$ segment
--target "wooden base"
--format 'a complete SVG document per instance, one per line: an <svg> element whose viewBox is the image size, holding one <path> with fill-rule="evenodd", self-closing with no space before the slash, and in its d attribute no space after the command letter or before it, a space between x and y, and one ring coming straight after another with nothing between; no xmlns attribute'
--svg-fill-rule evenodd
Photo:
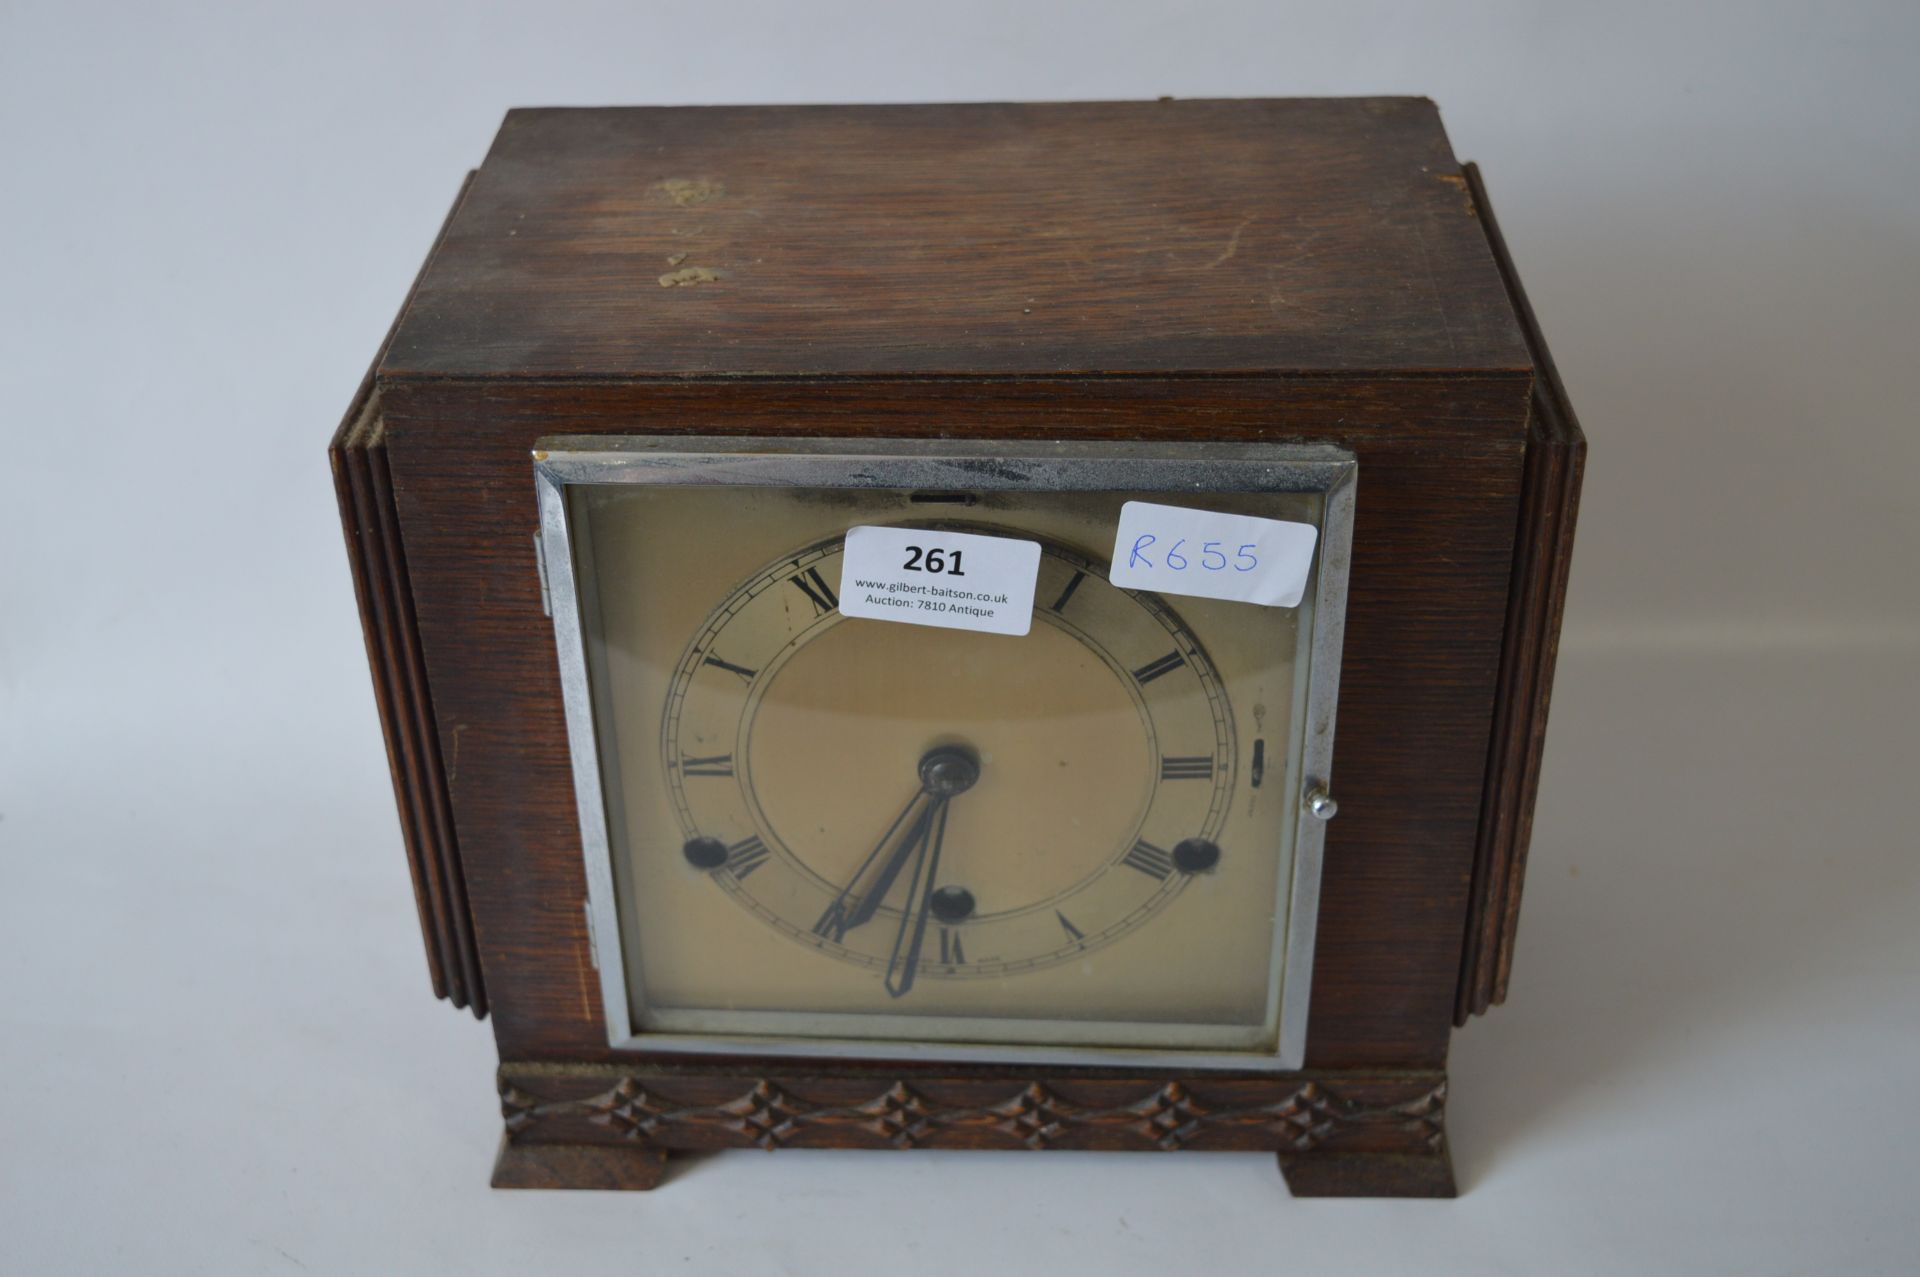
<svg viewBox="0 0 1920 1277"><path fill-rule="evenodd" d="M517 1144L503 1137L490 1182L494 1188L525 1189L577 1189L643 1191L658 1187L664 1177L667 1150L638 1144Z"/></svg>
<svg viewBox="0 0 1920 1277"><path fill-rule="evenodd" d="M1449 1156L1444 1148L1432 1154L1344 1153L1279 1154L1280 1167L1293 1197L1316 1197L1454 1198L1457 1194Z"/></svg>
<svg viewBox="0 0 1920 1277"><path fill-rule="evenodd" d="M667 1149L889 1148L1274 1151L1296 1196L1451 1197L1456 1193L1444 1135L1446 1080L1438 1070L1193 1077L1047 1076L916 1072L904 1077L885 1064L840 1064L809 1074L743 1072L727 1066L507 1063L500 1068L499 1083L506 1134L492 1180L496 1187L651 1189L661 1182Z"/></svg>

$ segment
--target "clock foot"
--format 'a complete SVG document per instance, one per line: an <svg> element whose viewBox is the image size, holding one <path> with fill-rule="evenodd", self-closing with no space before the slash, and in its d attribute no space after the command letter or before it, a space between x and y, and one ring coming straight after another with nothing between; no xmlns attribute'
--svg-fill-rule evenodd
<svg viewBox="0 0 1920 1277"><path fill-rule="evenodd" d="M1416 1154L1376 1152L1279 1153L1280 1168L1294 1197L1362 1197L1451 1198L1457 1194L1449 1156L1444 1147L1439 1152Z"/></svg>
<svg viewBox="0 0 1920 1277"><path fill-rule="evenodd" d="M618 1145L514 1143L503 1137L490 1182L495 1189L583 1189L645 1191L659 1186L665 1174L666 1149L651 1146L627 1144Z"/></svg>

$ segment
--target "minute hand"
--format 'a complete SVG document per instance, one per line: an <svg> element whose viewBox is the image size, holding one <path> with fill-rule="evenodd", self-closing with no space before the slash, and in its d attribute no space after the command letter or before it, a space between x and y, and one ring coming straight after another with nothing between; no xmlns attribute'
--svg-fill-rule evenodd
<svg viewBox="0 0 1920 1277"><path fill-rule="evenodd" d="M946 824L949 800L941 797L929 812L930 831L921 841L922 853L916 857L907 895L908 900L890 957L885 983L888 992L895 998L903 996L912 988L927 927L932 895L937 877Z"/></svg>

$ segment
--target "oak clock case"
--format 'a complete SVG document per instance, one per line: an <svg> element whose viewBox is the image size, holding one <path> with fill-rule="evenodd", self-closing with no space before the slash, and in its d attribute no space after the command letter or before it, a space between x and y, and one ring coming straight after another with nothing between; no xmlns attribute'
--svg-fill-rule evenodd
<svg viewBox="0 0 1920 1277"><path fill-rule="evenodd" d="M1355 475L1351 454L1326 446L951 445L577 437L542 439L535 449L545 563L566 704L603 1011L612 1048L651 1052L1297 1068L1304 1048ZM1032 627L1022 636L846 617L839 597L862 586L842 572L846 530L864 524L1015 538L1040 545ZM1122 590L1106 580L1116 521L1125 501L1152 500L1311 524L1319 530L1315 568L1297 609ZM964 596L965 570L932 579L947 597Z"/></svg>
<svg viewBox="0 0 1920 1277"><path fill-rule="evenodd" d="M1474 166L1458 161L1431 101L1367 99L513 110L455 202L329 450L431 990L491 1023L502 1134L496 1186L654 1188L670 1151L754 1147L1270 1152L1295 1195L1452 1195L1447 1070L1453 1032L1504 999L1512 966L1586 446ZM1320 570L1298 612L1112 590L1103 577L1118 506L1129 494L1166 504L1309 521L1320 529ZM1034 544L1039 582L1027 635L965 634L855 617L835 556L848 528L905 526ZM1276 482L1211 463L1209 449L1247 449L1285 470L1297 445L1339 450L1355 481ZM1316 780L1340 801L1330 822L1310 815ZM1351 554L1334 552L1351 498Z"/></svg>

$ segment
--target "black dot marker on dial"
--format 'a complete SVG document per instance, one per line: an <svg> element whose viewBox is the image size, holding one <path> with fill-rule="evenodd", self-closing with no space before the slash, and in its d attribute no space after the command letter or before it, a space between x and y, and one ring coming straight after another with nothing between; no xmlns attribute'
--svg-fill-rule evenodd
<svg viewBox="0 0 1920 1277"><path fill-rule="evenodd" d="M1183 873L1190 874L1210 871L1216 867L1220 858L1220 849L1214 842L1201 838L1191 838L1178 843L1172 853L1174 866Z"/></svg>
<svg viewBox="0 0 1920 1277"><path fill-rule="evenodd" d="M718 868L726 862L729 853L726 844L716 838L703 836L688 840L683 847L683 854L690 865L703 871Z"/></svg>
<svg viewBox="0 0 1920 1277"><path fill-rule="evenodd" d="M952 886L938 888L932 894L928 905L935 918L944 923L957 923L970 916L976 908L976 902L972 893L965 888Z"/></svg>

